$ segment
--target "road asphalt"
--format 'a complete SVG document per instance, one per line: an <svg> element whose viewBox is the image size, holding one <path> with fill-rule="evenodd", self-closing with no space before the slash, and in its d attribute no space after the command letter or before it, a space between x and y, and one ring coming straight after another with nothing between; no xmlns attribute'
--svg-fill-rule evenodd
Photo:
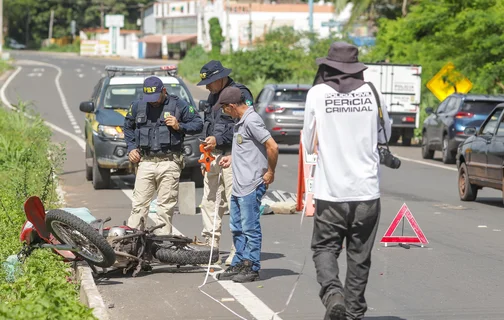
<svg viewBox="0 0 504 320"><path fill-rule="evenodd" d="M445 165L438 159L422 160L419 147L392 146L392 152L402 158L402 166L397 171L382 166L382 212L372 257L372 265L366 296L369 308L365 318L370 320L463 319L504 319L504 282L503 218L502 192L482 189L476 202L461 202L457 190L457 173L454 165ZM211 276L202 289L217 300L212 300L198 289L205 279L206 268L176 268L158 265L152 273L142 273L136 279L116 274L96 283L108 306L111 319L272 319L273 313L281 311L300 273L299 281L290 304L274 319L322 319L325 311L318 297L319 289L309 247L313 222L313 217L305 217L300 228L300 214L262 216L263 240L261 281L241 285L228 282L219 283ZM82 136L85 115L79 111L79 102L89 99L93 88L111 60L62 55L53 55L28 52L14 52L13 56L21 68L4 89L8 102L31 101L34 107L47 121L76 136ZM54 141L66 144L66 159L61 179L67 205L73 207L87 207L98 218L110 216L113 224L122 224L130 213L133 178L115 179L114 189L95 191L84 175L84 151L78 138L72 139L60 132L54 134ZM407 249L396 246L385 247L380 240L403 204L407 205L429 242L427 246ZM281 146L275 182L270 188L296 193L298 159L296 146ZM175 227L187 237L201 236L201 215L175 215L174 220ZM225 215L223 222L223 235L221 250L226 256L231 244L228 219ZM208 92L188 83L195 100L204 99ZM115 60L112 64L153 64L149 61ZM345 279L346 260L344 250L340 258L341 280ZM414 235L411 227L405 222L404 235ZM195 206L199 205L203 191L198 188ZM239 317L223 307L220 303L233 310ZM393 235L401 232L401 224Z"/></svg>

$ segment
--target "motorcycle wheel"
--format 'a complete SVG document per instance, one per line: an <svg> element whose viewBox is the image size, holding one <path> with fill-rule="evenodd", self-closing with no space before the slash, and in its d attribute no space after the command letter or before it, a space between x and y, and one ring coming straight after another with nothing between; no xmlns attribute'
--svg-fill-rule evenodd
<svg viewBox="0 0 504 320"><path fill-rule="evenodd" d="M197 265L208 264L210 257L211 247L207 245L192 244L181 245L173 245L169 246L162 244L156 244L155 249L154 256L162 263L181 266L186 265ZM211 264L217 262L219 258L219 250L214 247Z"/></svg>
<svg viewBox="0 0 504 320"><path fill-rule="evenodd" d="M48 229L54 236L59 241L63 244L67 244L79 249L79 252L74 252L75 255L79 256L91 264L100 267L106 268L112 266L116 260L115 252L103 236L99 234L96 230L87 223L76 216L63 210L56 209L49 211L46 215L45 222Z"/></svg>

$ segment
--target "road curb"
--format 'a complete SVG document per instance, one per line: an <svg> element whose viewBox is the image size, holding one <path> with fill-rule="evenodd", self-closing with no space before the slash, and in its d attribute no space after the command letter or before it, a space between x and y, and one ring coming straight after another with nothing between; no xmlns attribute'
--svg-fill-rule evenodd
<svg viewBox="0 0 504 320"><path fill-rule="evenodd" d="M92 273L91 269L86 262L78 262L75 266L75 273L76 279L80 285L80 301L85 305L93 310L93 315L100 320L110 320L105 303L95 283Z"/></svg>

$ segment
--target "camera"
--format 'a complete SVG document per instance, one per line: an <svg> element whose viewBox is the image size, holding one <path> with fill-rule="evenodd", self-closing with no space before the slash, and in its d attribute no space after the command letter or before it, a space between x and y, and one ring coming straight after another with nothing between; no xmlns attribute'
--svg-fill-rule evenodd
<svg viewBox="0 0 504 320"><path fill-rule="evenodd" d="M401 163L400 159L396 158L388 149L384 148L378 148L379 150L380 160L380 164L382 164L392 169L397 169L400 167Z"/></svg>

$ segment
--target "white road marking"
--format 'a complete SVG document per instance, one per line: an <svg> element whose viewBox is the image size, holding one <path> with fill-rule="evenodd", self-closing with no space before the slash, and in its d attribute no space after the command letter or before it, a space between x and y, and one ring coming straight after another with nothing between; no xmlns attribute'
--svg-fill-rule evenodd
<svg viewBox="0 0 504 320"><path fill-rule="evenodd" d="M76 72L79 73L82 71L80 68L75 69Z"/></svg>
<svg viewBox="0 0 504 320"><path fill-rule="evenodd" d="M496 232L500 232L502 230L498 229L493 229L492 231Z"/></svg>
<svg viewBox="0 0 504 320"><path fill-rule="evenodd" d="M230 294L255 318L259 320L263 319L266 320L270 320L275 312L272 310L243 285L232 281L216 281ZM85 150L85 140L55 125L48 122L44 122L51 128L67 136L76 141L83 151ZM16 75L21 71L21 67L17 67L19 68L9 77L0 90L0 96L4 104L10 108L15 109L8 101L5 95L5 91L7 87ZM133 190L129 189L120 189L128 198L132 199L133 194ZM62 103L68 107L66 103L66 98L61 90L60 96ZM174 226L172 232L182 234ZM277 314L274 319L282 320ZM61 89L58 82L57 88ZM215 279L216 272L212 275ZM61 70L58 66L57 69Z"/></svg>
<svg viewBox="0 0 504 320"><path fill-rule="evenodd" d="M416 160L396 155L396 157L402 160L412 162L430 166L439 168L458 172L458 169L456 168L445 166L437 164L419 160Z"/></svg>
<svg viewBox="0 0 504 320"><path fill-rule="evenodd" d="M46 70L43 68L35 68L34 67L33 72L43 72Z"/></svg>
<svg viewBox="0 0 504 320"><path fill-rule="evenodd" d="M84 74L78 74L79 79L80 78L83 78L84 76Z"/></svg>
<svg viewBox="0 0 504 320"><path fill-rule="evenodd" d="M485 225L479 225L478 228L487 228L487 226Z"/></svg>
<svg viewBox="0 0 504 320"><path fill-rule="evenodd" d="M93 66L92 69L93 70L95 70L97 68Z"/></svg>
<svg viewBox="0 0 504 320"><path fill-rule="evenodd" d="M42 75L42 73L30 73L26 76L31 77L41 77Z"/></svg>
<svg viewBox="0 0 504 320"><path fill-rule="evenodd" d="M10 109L15 110L19 110L12 106L6 97L5 93L6 89L11 82L14 78L22 69L22 67L18 67L15 72L12 73L7 80L3 85L0 90L0 97L4 105ZM44 120L44 123L52 129L72 139L81 147L84 152L85 149L85 141L81 138L49 122ZM25 114L29 119L33 119L33 117L25 113Z"/></svg>

